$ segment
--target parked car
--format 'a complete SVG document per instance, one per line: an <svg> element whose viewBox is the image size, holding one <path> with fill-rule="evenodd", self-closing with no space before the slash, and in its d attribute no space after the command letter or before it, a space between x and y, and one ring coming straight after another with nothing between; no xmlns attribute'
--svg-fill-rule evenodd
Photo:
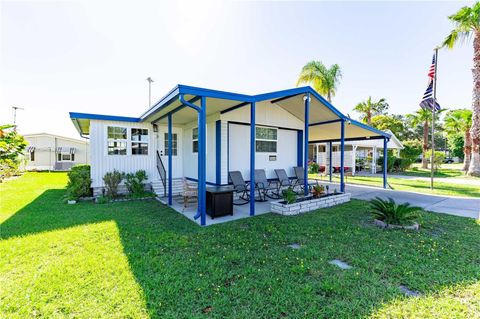
<svg viewBox="0 0 480 319"><path fill-rule="evenodd" d="M453 158L451 157L447 157L444 159L444 163L446 163L450 164L455 162Z"/></svg>

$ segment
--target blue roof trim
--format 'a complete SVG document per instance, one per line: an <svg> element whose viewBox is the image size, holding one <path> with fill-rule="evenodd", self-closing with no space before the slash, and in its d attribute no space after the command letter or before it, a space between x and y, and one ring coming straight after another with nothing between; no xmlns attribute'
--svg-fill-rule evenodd
<svg viewBox="0 0 480 319"><path fill-rule="evenodd" d="M299 87L297 88L289 89L278 91L276 91L268 93L260 94L253 96L256 102L257 102L274 99L287 96L291 96L309 92L309 87Z"/></svg>
<svg viewBox="0 0 480 319"><path fill-rule="evenodd" d="M318 99L333 112L338 116L343 119L347 119L348 118L344 115L322 96L312 88L313 87L308 86L309 93L310 93L316 97Z"/></svg>
<svg viewBox="0 0 480 319"><path fill-rule="evenodd" d="M71 119L81 119L100 120L113 121L134 122L140 122L140 118L132 117L115 116L111 115L104 115L98 114L82 113L70 112L69 114Z"/></svg>
<svg viewBox="0 0 480 319"><path fill-rule="evenodd" d="M389 138L391 137L391 134L378 130L372 127L365 124L349 118L346 118L346 120L352 124L371 131L382 136Z"/></svg>
<svg viewBox="0 0 480 319"><path fill-rule="evenodd" d="M139 117L142 120L155 112L160 110L169 105L178 99L179 91L179 85L177 85L172 89L164 96Z"/></svg>
<svg viewBox="0 0 480 319"><path fill-rule="evenodd" d="M226 99L231 100L235 100L245 102L254 102L253 96L249 95L242 94L224 91L208 89L204 88L190 86L184 85L178 85L181 94L199 95L212 98Z"/></svg>

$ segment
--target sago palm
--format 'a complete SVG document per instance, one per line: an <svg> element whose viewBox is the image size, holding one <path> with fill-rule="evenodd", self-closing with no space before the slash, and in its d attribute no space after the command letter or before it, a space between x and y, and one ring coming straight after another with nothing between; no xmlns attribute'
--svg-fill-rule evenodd
<svg viewBox="0 0 480 319"><path fill-rule="evenodd" d="M384 98L382 98L376 101L372 100L370 95L367 100L357 104L353 110L360 113L360 117L361 121L370 125L372 121L372 117L375 116L384 114L389 107L389 105Z"/></svg>
<svg viewBox="0 0 480 319"><path fill-rule="evenodd" d="M374 218L382 221L388 224L401 225L405 225L410 223L418 217L418 212L422 210L421 208L412 206L408 203L401 204L397 204L392 198L388 198L388 201L377 197L371 200L370 203L371 212Z"/></svg>
<svg viewBox="0 0 480 319"><path fill-rule="evenodd" d="M444 120L445 122L445 129L449 135L454 135L460 133L464 134L464 163L463 170L468 171L469 166L471 159L471 139L470 130L472 123L472 114L471 110L465 109L459 109L455 110L448 111Z"/></svg>
<svg viewBox="0 0 480 319"><path fill-rule="evenodd" d="M334 64L328 68L320 61L313 60L304 65L301 71L297 81L297 87L301 84L310 84L317 92L326 97L329 102L332 102L332 97L335 96L339 82L342 76L340 68L338 64Z"/></svg>
<svg viewBox="0 0 480 319"><path fill-rule="evenodd" d="M449 48L453 48L461 40L468 40L473 37L473 46L474 50L473 57L473 66L472 70L473 76L473 91L472 114L472 123L470 132L472 143L472 153L469 167L468 174L474 176L480 176L480 2L476 2L471 8L467 6L462 8L456 13L448 17L456 26L446 38L443 45Z"/></svg>
<svg viewBox="0 0 480 319"><path fill-rule="evenodd" d="M423 136L422 157L422 168L428 168L428 162L426 156L428 150L428 146L429 126L432 119L432 111L422 108L418 110L413 114L407 114L407 118L411 124L415 127L419 125L423 125ZM435 112L438 114L444 111L442 110Z"/></svg>

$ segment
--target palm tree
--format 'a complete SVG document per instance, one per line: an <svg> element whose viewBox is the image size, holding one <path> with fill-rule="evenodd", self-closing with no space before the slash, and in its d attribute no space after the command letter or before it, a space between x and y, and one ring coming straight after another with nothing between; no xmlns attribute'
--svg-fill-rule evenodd
<svg viewBox="0 0 480 319"><path fill-rule="evenodd" d="M412 126L423 125L423 136L422 159L422 168L428 168L428 163L426 155L428 148L429 124L432 119L432 111L422 108L418 110L413 114L407 114L407 118L410 122ZM444 109L436 112L438 114L444 111ZM438 119L438 117L435 118Z"/></svg>
<svg viewBox="0 0 480 319"><path fill-rule="evenodd" d="M320 61L313 60L304 65L301 71L297 81L297 86L303 83L312 85L315 90L319 93L327 98L328 102L332 102L332 97L335 96L339 82L342 76L340 68L338 64L334 64L328 68Z"/></svg>
<svg viewBox="0 0 480 319"><path fill-rule="evenodd" d="M355 106L354 111L359 112L361 116L360 120L366 123L371 126L371 121L373 116L385 114L385 112L389 107L389 105L384 98L382 98L376 101L372 101L371 95L368 99L360 103Z"/></svg>
<svg viewBox="0 0 480 319"><path fill-rule="evenodd" d="M470 131L472 123L472 114L471 110L465 109L459 109L448 111L444 120L446 130L449 135L454 135L463 132L464 136L464 163L463 170L468 171L471 158L471 136Z"/></svg>
<svg viewBox="0 0 480 319"><path fill-rule="evenodd" d="M469 168L467 175L480 176L480 18L480 2L476 2L472 7L463 7L456 13L448 17L454 23L455 27L444 41L443 45L452 49L459 40L469 40L473 34L473 45L474 49L472 75L473 73L473 92L472 115L472 123L470 132L472 143L472 153Z"/></svg>

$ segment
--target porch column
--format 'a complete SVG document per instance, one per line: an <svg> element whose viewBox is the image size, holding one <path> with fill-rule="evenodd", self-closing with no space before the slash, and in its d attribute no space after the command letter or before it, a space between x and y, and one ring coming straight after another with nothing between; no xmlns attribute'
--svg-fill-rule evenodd
<svg viewBox="0 0 480 319"><path fill-rule="evenodd" d="M172 115L170 112L168 115L168 205L172 205L172 153Z"/></svg>
<svg viewBox="0 0 480 319"><path fill-rule="evenodd" d="M329 163L329 182L332 183L332 149L333 147L332 142L329 142L329 157L328 155Z"/></svg>
<svg viewBox="0 0 480 319"><path fill-rule="evenodd" d="M340 191L343 192L345 191L344 176L344 159L345 145L344 141L345 137L345 122L342 118L341 125L341 132L340 151Z"/></svg>
<svg viewBox="0 0 480 319"><path fill-rule="evenodd" d="M371 173L374 174L376 173L376 147L374 147L376 146L372 147L372 152Z"/></svg>
<svg viewBox="0 0 480 319"><path fill-rule="evenodd" d="M383 142L383 188L386 189L387 187L387 164L388 160L387 147L387 143L388 141L386 137L384 137Z"/></svg>
<svg viewBox="0 0 480 319"><path fill-rule="evenodd" d="M352 148L352 176L355 176L356 170L356 151L358 146L357 145L353 145Z"/></svg>
<svg viewBox="0 0 480 319"><path fill-rule="evenodd" d="M201 106L198 112L198 212L201 218L201 226L206 225L206 97L201 96Z"/></svg>
<svg viewBox="0 0 480 319"><path fill-rule="evenodd" d="M307 93L304 98L305 104L305 113L304 126L305 124L304 131L304 166L303 164L304 170L304 194L306 197L309 193L308 184L308 152L309 130L309 117L310 99L310 95L311 94Z"/></svg>
<svg viewBox="0 0 480 319"><path fill-rule="evenodd" d="M256 139L255 118L256 106L255 102L251 102L250 115L250 216L255 216L255 158L256 150L255 137Z"/></svg>

